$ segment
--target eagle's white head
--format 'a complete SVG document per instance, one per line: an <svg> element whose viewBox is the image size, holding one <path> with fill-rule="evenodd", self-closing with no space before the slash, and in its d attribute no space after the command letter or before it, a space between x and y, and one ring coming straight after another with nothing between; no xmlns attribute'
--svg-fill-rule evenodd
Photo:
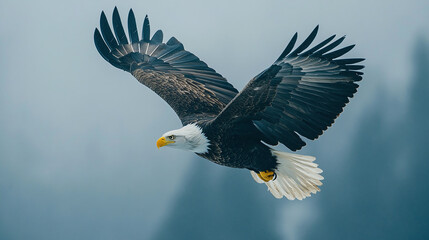
<svg viewBox="0 0 429 240"><path fill-rule="evenodd" d="M189 124L179 129L170 131L163 134L161 138L158 139L156 144L158 148L165 146L171 147L179 149L191 151L197 153L206 153L208 150L210 145L209 141L199 126L193 123L194 124Z"/></svg>

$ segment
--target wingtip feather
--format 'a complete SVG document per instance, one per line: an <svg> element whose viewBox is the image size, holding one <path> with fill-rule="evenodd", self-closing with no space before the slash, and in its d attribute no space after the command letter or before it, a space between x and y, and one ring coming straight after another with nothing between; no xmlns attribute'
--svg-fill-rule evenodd
<svg viewBox="0 0 429 240"><path fill-rule="evenodd" d="M136 22L134 13L132 9L130 9L128 15L128 31L130 40L132 43L136 43L139 42L139 37Z"/></svg>
<svg viewBox="0 0 429 240"><path fill-rule="evenodd" d="M282 53L275 62L278 62L282 60L290 53L294 46L296 42L298 35L297 31L293 36L291 40L290 40L288 44Z"/></svg>
<svg viewBox="0 0 429 240"><path fill-rule="evenodd" d="M319 28L318 24L312 31L306 39L302 42L300 46L295 49L296 50L289 54L291 55L295 55L294 56L300 53L304 50L312 43L316 36Z"/></svg>
<svg viewBox="0 0 429 240"><path fill-rule="evenodd" d="M150 24L149 20L148 15L146 15L143 23L142 40L145 42L149 42L150 36Z"/></svg>

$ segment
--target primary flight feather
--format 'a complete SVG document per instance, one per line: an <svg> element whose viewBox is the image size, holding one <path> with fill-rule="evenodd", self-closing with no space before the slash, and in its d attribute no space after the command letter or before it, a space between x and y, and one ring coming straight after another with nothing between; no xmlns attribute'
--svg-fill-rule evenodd
<svg viewBox="0 0 429 240"><path fill-rule="evenodd" d="M103 11L100 20L100 30L96 29L94 33L95 44L102 57L112 65L131 73L136 79L162 97L174 110L183 124L182 128L165 133L156 143L158 148L165 146L192 151L200 156L218 164L231 167L249 169L256 182L266 184L269 190L276 198L303 199L320 190L322 170L314 163L315 157L276 151L267 145L276 145L280 142L293 151L301 149L305 144L302 137L312 140L321 135L335 120L358 88L357 82L361 80L363 73L359 71L365 66L355 64L365 60L361 58L337 59L352 49L354 45L336 49L344 39L344 36L332 42L334 35L307 50L317 35L318 25L299 46L295 48L296 33L278 59L268 68L255 77L239 92L223 77L193 54L185 50L182 44L174 36L163 44L163 33L159 30L150 38L150 27L148 17L144 19L141 37L138 32L134 13L131 9L128 16L128 38L126 35L116 7L112 17L113 33Z"/></svg>

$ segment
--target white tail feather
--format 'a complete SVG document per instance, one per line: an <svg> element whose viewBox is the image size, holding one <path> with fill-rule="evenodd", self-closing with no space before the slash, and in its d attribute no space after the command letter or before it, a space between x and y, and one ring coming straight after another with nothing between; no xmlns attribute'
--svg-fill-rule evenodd
<svg viewBox="0 0 429 240"><path fill-rule="evenodd" d="M275 179L265 183L255 172L251 171L251 174L255 181L259 183L264 183L268 186L268 190L272 193L274 197L279 198L285 197L290 200L298 199L301 200L307 197L310 197L311 193L315 194L317 192L321 190L317 187L322 185L323 176L320 175L323 171L319 169L317 164L313 162L316 158L312 156L307 156L283 152L272 150L272 154L277 158L278 165L275 171L276 175Z"/></svg>

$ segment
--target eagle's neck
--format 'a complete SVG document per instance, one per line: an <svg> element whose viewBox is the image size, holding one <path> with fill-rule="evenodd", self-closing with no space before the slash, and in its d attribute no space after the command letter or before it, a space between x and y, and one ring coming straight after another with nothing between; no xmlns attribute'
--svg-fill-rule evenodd
<svg viewBox="0 0 429 240"><path fill-rule="evenodd" d="M201 127L194 123L185 126L178 130L182 133L186 140L186 148L191 151L200 154L207 153L209 149L210 143L209 139L206 137Z"/></svg>

